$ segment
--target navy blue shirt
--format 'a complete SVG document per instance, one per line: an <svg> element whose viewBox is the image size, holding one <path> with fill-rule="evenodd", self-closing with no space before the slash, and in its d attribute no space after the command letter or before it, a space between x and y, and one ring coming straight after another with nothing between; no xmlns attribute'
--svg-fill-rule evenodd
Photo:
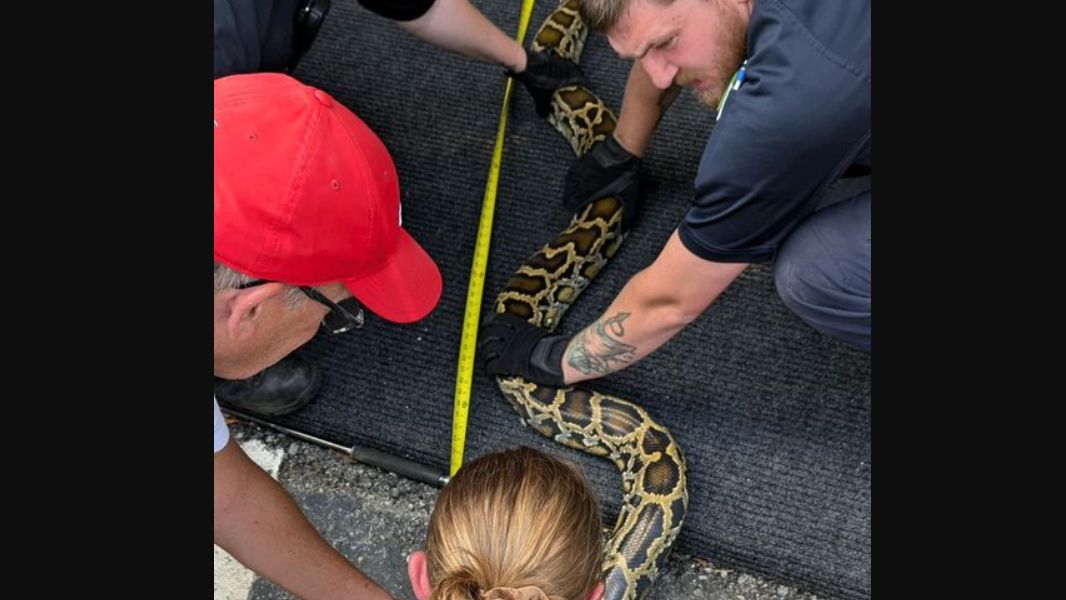
<svg viewBox="0 0 1066 600"><path fill-rule="evenodd" d="M695 201L679 228L679 237L688 250L705 259L720 262L764 262L770 260L793 228L814 211L824 190L853 164L871 166L870 0L755 0L748 31L746 78L740 87L729 94L703 153L695 184Z"/></svg>
<svg viewBox="0 0 1066 600"><path fill-rule="evenodd" d="M292 51L294 22L298 8L305 4L307 0L214 0L214 79L234 74L286 70ZM427 12L435 0L358 0L361 5L376 13L395 20L412 20Z"/></svg>
<svg viewBox="0 0 1066 600"><path fill-rule="evenodd" d="M235 74L279 70L286 68L292 49L292 35L297 7L299 0L214 0L214 78Z"/></svg>

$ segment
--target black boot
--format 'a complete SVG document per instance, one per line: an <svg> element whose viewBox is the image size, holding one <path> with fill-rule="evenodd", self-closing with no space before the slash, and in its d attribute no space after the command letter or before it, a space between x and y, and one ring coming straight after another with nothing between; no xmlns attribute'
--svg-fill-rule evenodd
<svg viewBox="0 0 1066 600"><path fill-rule="evenodd" d="M314 365L295 355L290 355L250 378L241 380L230 380L215 378L214 392L221 406L249 413L256 416L275 416L288 414L306 405L314 396L318 390L320 378L319 371Z"/></svg>

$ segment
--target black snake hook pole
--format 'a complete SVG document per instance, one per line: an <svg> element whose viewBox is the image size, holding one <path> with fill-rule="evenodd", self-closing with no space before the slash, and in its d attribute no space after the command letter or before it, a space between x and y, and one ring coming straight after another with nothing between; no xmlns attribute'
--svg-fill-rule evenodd
<svg viewBox="0 0 1066 600"><path fill-rule="evenodd" d="M230 414L238 418L262 425L296 438L346 453L352 459L358 462L383 469L413 480L437 487L442 487L448 483L450 477L428 466L374 449L361 446L346 447L308 434L269 422L241 412L223 408L223 412Z"/></svg>

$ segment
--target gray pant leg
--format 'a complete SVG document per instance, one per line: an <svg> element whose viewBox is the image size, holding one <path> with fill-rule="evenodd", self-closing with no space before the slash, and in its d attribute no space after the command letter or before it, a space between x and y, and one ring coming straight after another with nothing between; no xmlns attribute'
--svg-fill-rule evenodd
<svg viewBox="0 0 1066 600"><path fill-rule="evenodd" d="M810 325L822 332L868 352L871 348L871 191L864 191L848 199L837 202L813 214L790 234L779 251L774 269L775 283L779 294L788 307Z"/></svg>

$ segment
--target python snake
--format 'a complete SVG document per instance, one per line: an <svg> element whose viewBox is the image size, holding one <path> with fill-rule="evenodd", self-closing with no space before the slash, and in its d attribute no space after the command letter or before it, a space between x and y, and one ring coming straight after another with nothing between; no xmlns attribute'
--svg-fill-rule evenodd
<svg viewBox="0 0 1066 600"><path fill-rule="evenodd" d="M682 526L688 503L685 462L680 448L670 431L652 419L643 408L624 399L573 386L555 388L534 383L519 377L497 377L497 384L526 425L564 445L612 460L622 476L623 500L616 524L605 544L603 567L606 600L633 600L645 597ZM568 227L521 265L495 300L494 312L513 314L549 331L556 329L563 315L619 248L625 236L622 227L622 201L614 195L591 202L574 215ZM555 90L548 119L580 156L613 132L617 120L609 108L583 85L567 85ZM588 32L579 12L579 0L564 0L540 28L531 46L533 51L550 51L577 64Z"/></svg>

